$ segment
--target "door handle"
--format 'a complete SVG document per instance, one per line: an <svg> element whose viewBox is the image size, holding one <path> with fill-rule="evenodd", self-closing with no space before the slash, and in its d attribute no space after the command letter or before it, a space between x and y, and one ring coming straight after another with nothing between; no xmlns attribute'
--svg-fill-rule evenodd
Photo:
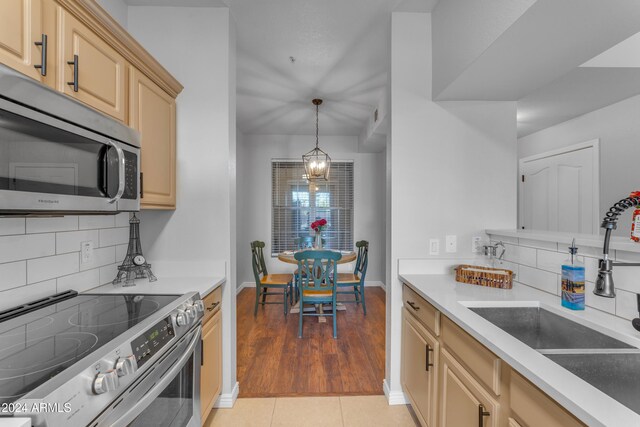
<svg viewBox="0 0 640 427"><path fill-rule="evenodd" d="M434 366L433 363L430 362L430 353L434 351L433 350L429 345L430 344L426 344L426 350L425 365L426 363L425 369L428 373L429 369L429 368Z"/></svg>
<svg viewBox="0 0 640 427"><path fill-rule="evenodd" d="M478 418L479 422L478 426L480 427L484 427L484 417L487 417L491 415L490 412L486 411L485 408L483 404L479 404L478 407Z"/></svg>
<svg viewBox="0 0 640 427"><path fill-rule="evenodd" d="M47 42L48 38L46 34L41 34L41 41L33 42L37 46L41 46L41 64L37 65L34 65L34 68L39 69L41 76L46 76L47 72Z"/></svg>
<svg viewBox="0 0 640 427"><path fill-rule="evenodd" d="M112 204L118 201L122 196L124 194L126 182L125 181L125 159L124 152L119 143L115 141L108 140L108 144L113 147L116 151L118 159L118 190L116 194L113 198L108 201L108 203Z"/></svg>
<svg viewBox="0 0 640 427"><path fill-rule="evenodd" d="M408 300L406 301L407 303L413 310L417 311L421 308L417 306L416 306L414 302Z"/></svg>
<svg viewBox="0 0 640 427"><path fill-rule="evenodd" d="M67 61L68 66L69 65L73 65L73 81L71 82L67 82L68 85L73 87L74 92L78 92L79 88L78 85L79 63L79 59L78 55L74 55L74 57L73 61Z"/></svg>

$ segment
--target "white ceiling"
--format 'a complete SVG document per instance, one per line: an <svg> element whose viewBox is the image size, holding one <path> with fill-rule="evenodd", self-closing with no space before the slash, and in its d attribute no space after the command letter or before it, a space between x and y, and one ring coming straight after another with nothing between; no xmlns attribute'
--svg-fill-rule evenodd
<svg viewBox="0 0 640 427"><path fill-rule="evenodd" d="M228 6L236 22L237 46L237 125L246 134L315 134L315 108L310 101L317 96L325 100L320 109L320 135L359 135L376 107L387 85L390 54L390 14L392 10L429 12L438 0L235 0L124 0L130 5ZM293 64L289 59L292 55L296 59Z"/></svg>

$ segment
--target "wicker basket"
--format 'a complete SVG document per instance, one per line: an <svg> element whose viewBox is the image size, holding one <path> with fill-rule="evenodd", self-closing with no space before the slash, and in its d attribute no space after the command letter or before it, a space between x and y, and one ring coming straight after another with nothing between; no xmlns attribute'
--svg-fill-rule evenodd
<svg viewBox="0 0 640 427"><path fill-rule="evenodd" d="M469 265L459 265L456 269L456 281L464 283L489 287L507 289L512 289L514 272L506 269L497 269L493 268Z"/></svg>

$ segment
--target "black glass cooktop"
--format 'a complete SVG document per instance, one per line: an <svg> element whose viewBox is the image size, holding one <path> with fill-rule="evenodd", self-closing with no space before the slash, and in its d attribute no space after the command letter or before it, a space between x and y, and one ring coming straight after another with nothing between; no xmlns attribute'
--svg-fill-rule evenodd
<svg viewBox="0 0 640 427"><path fill-rule="evenodd" d="M19 316L0 323L0 403L12 402L29 392L145 319L161 308L178 298L178 295L145 295L96 294L92 295L79 295Z"/></svg>

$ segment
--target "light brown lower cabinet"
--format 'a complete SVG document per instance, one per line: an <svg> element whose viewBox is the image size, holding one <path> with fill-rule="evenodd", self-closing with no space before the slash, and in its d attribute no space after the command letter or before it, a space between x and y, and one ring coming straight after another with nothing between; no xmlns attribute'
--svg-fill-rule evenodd
<svg viewBox="0 0 640 427"><path fill-rule="evenodd" d="M437 386L439 350L438 341L405 309L403 313L402 384L405 392L411 401L415 414L423 425L434 427L436 422L435 396L437 392Z"/></svg>
<svg viewBox="0 0 640 427"><path fill-rule="evenodd" d="M428 427L522 427L576 427L585 425L554 400L522 376L474 338L437 310L432 305L405 286L403 299L411 302L403 311L402 354L401 380L403 389L411 404L421 425ZM426 317L415 314L434 311L435 315ZM434 324L439 326L439 333L432 334ZM429 322L430 318L439 319L437 323Z"/></svg>
<svg viewBox="0 0 640 427"><path fill-rule="evenodd" d="M526 379L516 372L512 371L510 383L511 407L511 416L519 422L514 425L525 427L535 426L554 427L576 427L584 425L565 409L559 405Z"/></svg>
<svg viewBox="0 0 640 427"><path fill-rule="evenodd" d="M221 311L219 308L216 313L211 317L205 317L203 325L202 336L202 361L200 381L201 417L203 424L211 411L221 391L222 377L222 351ZM208 300L213 298L204 298L206 307L212 307ZM213 292L211 296L214 298L220 293Z"/></svg>
<svg viewBox="0 0 640 427"><path fill-rule="evenodd" d="M442 349L441 354L442 376L440 425L448 427L473 426L498 427L500 418L500 403L486 390L475 379L446 349Z"/></svg>

